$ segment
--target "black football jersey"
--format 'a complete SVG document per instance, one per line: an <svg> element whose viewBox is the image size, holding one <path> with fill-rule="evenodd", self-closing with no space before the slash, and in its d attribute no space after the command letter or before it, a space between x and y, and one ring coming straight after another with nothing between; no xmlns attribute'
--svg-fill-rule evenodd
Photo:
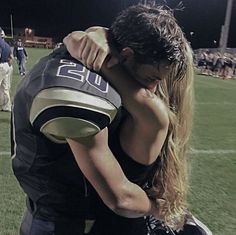
<svg viewBox="0 0 236 235"><path fill-rule="evenodd" d="M88 205L89 185L79 168L68 145L64 138L78 138L93 135L111 124L121 105L121 100L119 94L99 75L94 72L90 71L79 62L71 58L67 51L62 47L51 54L41 59L26 76L19 85L14 99L11 130L13 171L23 189L30 198L40 206L40 210L38 214L44 217L55 217L63 213L65 215L83 215ZM45 209L50 204L50 211Z"/></svg>
<svg viewBox="0 0 236 235"><path fill-rule="evenodd" d="M97 212L102 212L104 205L93 206L96 201L100 201L95 191L82 174L65 139L66 138L78 138L93 135L105 127L109 128L109 147L120 164L127 178L133 182L143 187L152 180L156 165L145 166L136 162L123 151L119 139L119 127L125 119L128 113L121 108L121 100L119 94L99 75L85 68L82 64L70 57L70 56L63 46L48 56L41 59L26 76L19 85L14 100L11 127L12 164L14 173L25 192L37 206L35 216L53 220L58 217L78 216L85 217L90 211L90 207L99 208Z"/></svg>

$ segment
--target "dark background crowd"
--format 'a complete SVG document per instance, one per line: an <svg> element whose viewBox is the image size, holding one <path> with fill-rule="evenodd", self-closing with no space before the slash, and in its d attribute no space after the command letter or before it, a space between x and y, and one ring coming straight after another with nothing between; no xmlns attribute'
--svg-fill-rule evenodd
<svg viewBox="0 0 236 235"><path fill-rule="evenodd" d="M195 51L194 56L195 54L195 64L199 73L203 75L207 75L215 77L219 77L226 80L227 79L236 78L236 51L231 50L224 53L219 52L221 51L205 49L200 49Z"/></svg>

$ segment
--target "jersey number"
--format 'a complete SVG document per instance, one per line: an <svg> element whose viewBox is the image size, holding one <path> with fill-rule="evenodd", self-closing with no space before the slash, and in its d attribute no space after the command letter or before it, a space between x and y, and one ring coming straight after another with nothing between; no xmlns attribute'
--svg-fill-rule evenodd
<svg viewBox="0 0 236 235"><path fill-rule="evenodd" d="M86 69L87 68L82 65L77 63L75 63L65 59L62 59L60 62L62 65L59 66L57 72L57 76L71 78L69 79L74 79L78 81L85 82L85 81L89 83L90 85L94 87L100 91L104 93L107 93L108 91L108 83L99 75Z"/></svg>

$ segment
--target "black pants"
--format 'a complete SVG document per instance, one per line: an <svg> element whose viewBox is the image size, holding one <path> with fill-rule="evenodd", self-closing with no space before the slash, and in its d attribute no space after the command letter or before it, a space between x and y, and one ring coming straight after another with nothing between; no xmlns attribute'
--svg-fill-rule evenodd
<svg viewBox="0 0 236 235"><path fill-rule="evenodd" d="M45 221L40 219L34 218L32 214L31 214L28 209L25 213L20 229L20 235L84 235L85 224L83 220L79 219L65 219L57 221Z"/></svg>
<svg viewBox="0 0 236 235"><path fill-rule="evenodd" d="M61 218L55 221L52 221L44 220L35 216L37 211L36 207L33 203L28 197L27 200L27 209L25 213L21 224L20 231L20 235L84 235L85 225L85 220L80 218Z"/></svg>

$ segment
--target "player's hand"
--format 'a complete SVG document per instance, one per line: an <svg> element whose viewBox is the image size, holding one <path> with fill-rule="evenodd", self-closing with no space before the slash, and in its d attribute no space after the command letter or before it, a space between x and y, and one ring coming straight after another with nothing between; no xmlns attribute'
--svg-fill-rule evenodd
<svg viewBox="0 0 236 235"><path fill-rule="evenodd" d="M72 56L83 63L87 67L96 71L98 71L101 69L102 65L107 57L110 56L108 60L106 62L106 67L110 68L111 67L118 63L118 58L110 55L110 49L107 40L107 30L106 28L95 26L97 27L92 27L86 30L85 32L81 31L77 31L73 32L66 37L65 37L63 41L67 48L67 49Z"/></svg>
<svg viewBox="0 0 236 235"><path fill-rule="evenodd" d="M165 220L165 200L161 199L151 199L152 204L150 214L156 218L157 219L163 221Z"/></svg>

